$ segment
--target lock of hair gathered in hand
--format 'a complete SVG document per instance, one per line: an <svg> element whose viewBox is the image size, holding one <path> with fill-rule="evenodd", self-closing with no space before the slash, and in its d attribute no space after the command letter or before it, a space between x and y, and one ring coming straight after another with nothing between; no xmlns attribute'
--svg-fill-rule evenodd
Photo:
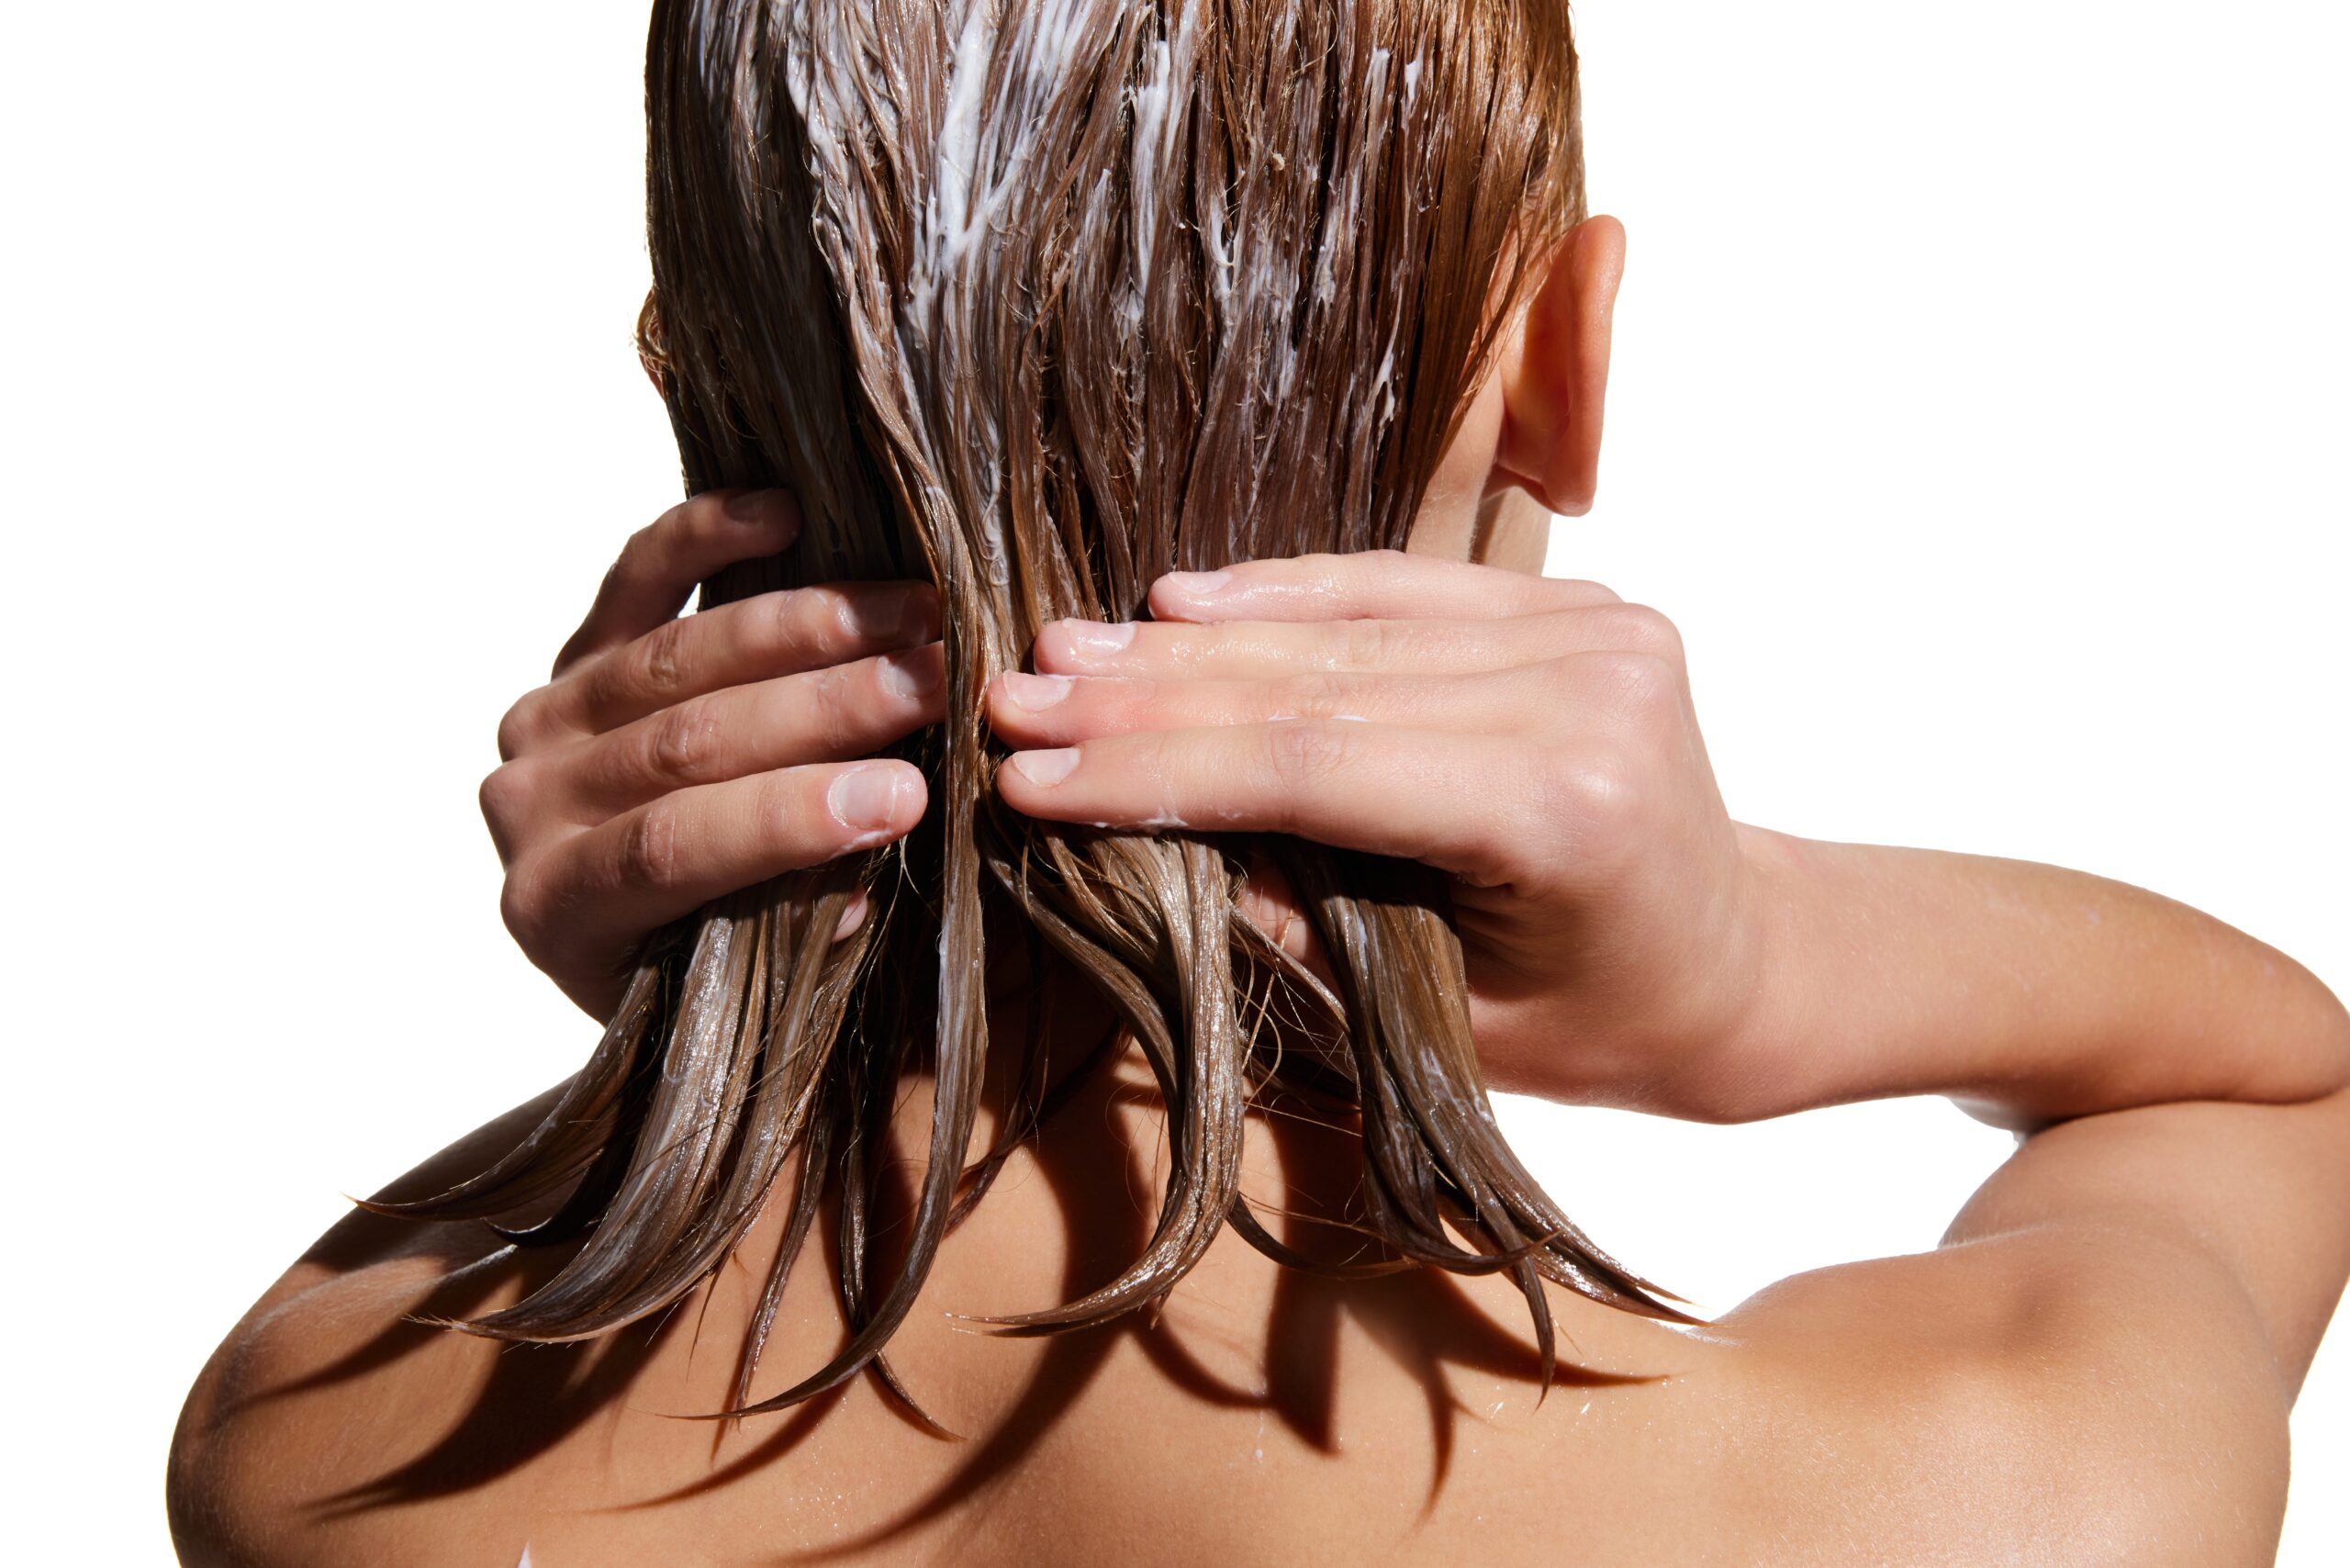
<svg viewBox="0 0 2350 1568"><path fill-rule="evenodd" d="M688 488L787 487L805 517L794 549L706 584L702 604L834 578L929 577L945 605L946 722L900 748L931 779L931 815L909 839L724 898L653 945L592 1058L542 1124L489 1170L437 1197L382 1209L436 1219L482 1218L569 1194L517 1244L576 1249L559 1272L520 1303L460 1327L520 1341L595 1337L673 1304L722 1265L769 1198L792 1205L733 1401L745 1409L752 1366L825 1192L839 1195L847 1343L760 1410L798 1403L875 1365L946 1235L996 1167L969 1148L987 1054L1035 1046L989 1037L987 909L1106 1001L1165 1095L1170 1168L1152 1237L1123 1273L1078 1300L996 1323L1013 1332L1092 1326L1164 1297L1227 1224L1284 1262L1318 1267L1265 1234L1238 1192L1247 1108L1275 1079L1360 1119L1366 1217L1383 1266L1509 1272L1525 1291L1551 1371L1544 1277L1628 1311L1693 1322L1577 1231L1511 1153L1481 1081L1443 879L1424 868L1283 838L1095 829L1025 819L996 799L983 693L1056 618L1135 619L1158 575L1276 555L1401 548L1454 427L1538 262L1583 213L1574 54L1558 0L661 0L648 49L652 294L640 339L672 416ZM884 1280L865 1260L880 1137L903 1076L931 1077L936 1114L900 1267ZM1236 906L1245 867L1261 851L1289 876L1337 977L1327 988L1266 940ZM834 934L860 891L871 913L845 939ZM1283 1034L1328 1041L1329 1051L1281 1050Z"/></svg>

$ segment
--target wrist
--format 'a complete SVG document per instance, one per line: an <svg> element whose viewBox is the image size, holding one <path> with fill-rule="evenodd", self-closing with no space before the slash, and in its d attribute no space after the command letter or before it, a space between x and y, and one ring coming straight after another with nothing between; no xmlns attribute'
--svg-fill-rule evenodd
<svg viewBox="0 0 2350 1568"><path fill-rule="evenodd" d="M1814 1006L1816 965L1807 958L1816 886L1806 862L1808 842L1770 830L1733 823L1740 856L1740 904L1732 928L1738 934L1724 958L1727 970L1718 1025L1690 1043L1686 1094L1692 1113L1708 1122L1744 1123L1786 1114L1819 1103L1817 1010Z"/></svg>

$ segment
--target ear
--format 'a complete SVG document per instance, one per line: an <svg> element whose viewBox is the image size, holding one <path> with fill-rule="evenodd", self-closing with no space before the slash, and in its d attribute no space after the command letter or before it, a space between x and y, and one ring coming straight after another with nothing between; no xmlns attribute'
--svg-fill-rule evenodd
<svg viewBox="0 0 2350 1568"><path fill-rule="evenodd" d="M1612 315L1626 258L1622 224L1605 216L1591 218L1570 231L1553 252L1544 280L1530 299L1498 366L1504 402L1503 427L1487 492L1520 487L1554 512L1576 516L1588 512L1595 496L1612 337Z"/></svg>

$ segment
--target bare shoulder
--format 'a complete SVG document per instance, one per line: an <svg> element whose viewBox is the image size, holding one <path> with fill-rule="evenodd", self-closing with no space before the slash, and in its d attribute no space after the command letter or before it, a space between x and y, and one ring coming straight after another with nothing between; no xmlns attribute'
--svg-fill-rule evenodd
<svg viewBox="0 0 2350 1568"><path fill-rule="evenodd" d="M357 1211L330 1229L268 1288L224 1338L196 1379L182 1411L168 1462L167 1502L175 1546L187 1568L251 1568L319 1561L321 1541L341 1537L362 1516L390 1435L440 1430L493 1370L499 1346L430 1326L424 1319L474 1315L513 1296L520 1281L513 1261L486 1227L418 1225ZM405 1197L451 1183L487 1164L543 1114L553 1090L461 1138L386 1190Z"/></svg>
<svg viewBox="0 0 2350 1568"><path fill-rule="evenodd" d="M2243 1290L2201 1249L2124 1227L2053 1221L1945 1244L1935 1251L1820 1269L1772 1284L1716 1321L1734 1356L1725 1384L1725 1420L1739 1435L1734 1515L1753 1521L1759 1535L1793 1534L1826 1561L2097 1565L2265 1564L2273 1561L2286 1498L2288 1403Z"/></svg>
<svg viewBox="0 0 2350 1568"><path fill-rule="evenodd" d="M2272 1562L2284 1515L2290 1407L2350 1275L2350 1089L2300 1103L2174 1102L2076 1117L2033 1132L1964 1206L1935 1251L1812 1271L1769 1287L1718 1321L1738 1387L1731 1423L1751 1433L1756 1521L1771 1519L1766 1492L1797 1501L1818 1539L1852 1543L1828 1560L1882 1561L1888 1553L1857 1550L1864 1531L1894 1531L1904 1561L2252 1565Z"/></svg>

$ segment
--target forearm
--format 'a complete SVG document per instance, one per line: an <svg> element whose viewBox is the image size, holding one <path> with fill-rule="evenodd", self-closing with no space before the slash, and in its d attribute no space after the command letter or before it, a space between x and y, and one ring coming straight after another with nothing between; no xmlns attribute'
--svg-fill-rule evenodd
<svg viewBox="0 0 2350 1568"><path fill-rule="evenodd" d="M1736 1056L1762 1065L1747 1085L1755 1115L1900 1094L1948 1094L2010 1124L2029 1124L2182 1099L2300 1102L2350 1083L2350 1016L2325 986L2293 959L2208 915L2137 888L2053 866L1921 850L1825 843L1740 828L1761 896L1768 959Z"/></svg>

